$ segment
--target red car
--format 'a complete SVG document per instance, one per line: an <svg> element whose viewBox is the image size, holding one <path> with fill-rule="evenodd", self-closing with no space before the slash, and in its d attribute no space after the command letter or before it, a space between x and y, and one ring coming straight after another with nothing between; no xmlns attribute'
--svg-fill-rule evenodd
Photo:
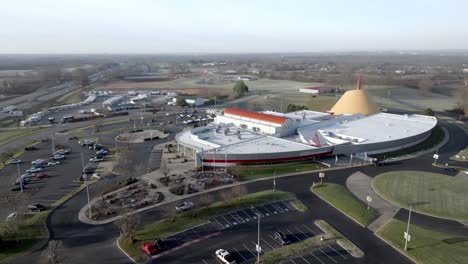
<svg viewBox="0 0 468 264"><path fill-rule="evenodd" d="M48 178L48 175L44 173L39 173L35 175L35 178L38 179Z"/></svg>
<svg viewBox="0 0 468 264"><path fill-rule="evenodd" d="M161 252L167 249L167 246L164 240L160 239L156 239L152 241L154 242L148 242L144 244L143 244L142 248L144 252L148 255L153 255Z"/></svg>

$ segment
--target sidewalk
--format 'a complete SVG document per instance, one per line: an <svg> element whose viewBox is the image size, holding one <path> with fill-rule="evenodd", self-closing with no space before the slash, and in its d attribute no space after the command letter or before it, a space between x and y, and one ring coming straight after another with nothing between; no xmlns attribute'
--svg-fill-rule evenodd
<svg viewBox="0 0 468 264"><path fill-rule="evenodd" d="M396 215L400 208L386 201L379 196L372 190L371 183L372 178L358 171L347 178L346 183L346 187L358 198L365 203L367 203L367 196L369 195L372 199L371 206L377 210L381 214L378 218L369 224L367 228L375 232L384 225L391 219Z"/></svg>

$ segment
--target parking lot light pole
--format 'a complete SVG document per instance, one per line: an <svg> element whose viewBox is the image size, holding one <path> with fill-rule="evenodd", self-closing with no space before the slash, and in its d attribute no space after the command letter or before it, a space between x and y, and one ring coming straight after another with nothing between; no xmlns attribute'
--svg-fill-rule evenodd
<svg viewBox="0 0 468 264"><path fill-rule="evenodd" d="M17 164L17 169L19 182L21 190L22 193L23 191L23 181L20 174L19 162L15 163Z"/></svg>
<svg viewBox="0 0 468 264"><path fill-rule="evenodd" d="M258 224L258 230L257 245L257 249L256 247L257 253L257 263L260 263L260 253L261 249L260 244L260 214L257 214Z"/></svg>
<svg viewBox="0 0 468 264"><path fill-rule="evenodd" d="M274 171L273 184L273 192L277 191L276 190L276 171Z"/></svg>
<svg viewBox="0 0 468 264"><path fill-rule="evenodd" d="M82 159L82 168L83 166L82 176L85 182L86 190L87 194L88 206L89 215L89 219L91 219L91 213L92 215L91 208L90 199L88 183L87 178L87 176L85 172L84 163L84 156L83 152L81 153Z"/></svg>
<svg viewBox="0 0 468 264"><path fill-rule="evenodd" d="M406 231L404 235L405 241L405 247L404 249L406 252L408 243L409 242L411 237L409 233L410 224L410 220L412 208L412 203L410 203L409 213L407 227Z"/></svg>

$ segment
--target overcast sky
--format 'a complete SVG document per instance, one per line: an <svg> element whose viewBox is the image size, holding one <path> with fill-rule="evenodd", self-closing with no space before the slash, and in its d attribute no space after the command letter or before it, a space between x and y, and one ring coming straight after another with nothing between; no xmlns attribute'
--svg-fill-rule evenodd
<svg viewBox="0 0 468 264"><path fill-rule="evenodd" d="M291 52L390 50L421 50L468 49L468 0L287 0L283 1L267 0L122 0L0 0L0 53L150 53Z"/></svg>

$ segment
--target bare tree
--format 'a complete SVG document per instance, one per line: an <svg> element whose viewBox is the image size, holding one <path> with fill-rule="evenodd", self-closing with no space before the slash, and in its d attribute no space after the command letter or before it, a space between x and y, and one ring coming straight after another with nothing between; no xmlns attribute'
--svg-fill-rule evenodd
<svg viewBox="0 0 468 264"><path fill-rule="evenodd" d="M62 259L60 256L59 252L63 245L61 241L55 240L50 240L47 247L42 253L42 263L47 264L56 264L63 263Z"/></svg>
<svg viewBox="0 0 468 264"><path fill-rule="evenodd" d="M127 237L133 242L135 241L135 237L138 226L140 222L140 217L136 214L125 214L121 219L116 222L116 223L119 228L122 237Z"/></svg>
<svg viewBox="0 0 468 264"><path fill-rule="evenodd" d="M431 91L432 87L432 81L428 78L423 78L425 79L421 79L418 83L418 87L422 92L425 96L426 95Z"/></svg>
<svg viewBox="0 0 468 264"><path fill-rule="evenodd" d="M5 152L0 153L0 163L1 161L4 166L5 166L8 160L12 158L13 156L13 152L10 150L8 149L4 151Z"/></svg>
<svg viewBox="0 0 468 264"><path fill-rule="evenodd" d="M167 159L161 159L160 168L159 168L161 172L164 176L165 177L167 177L169 173L169 171Z"/></svg>

